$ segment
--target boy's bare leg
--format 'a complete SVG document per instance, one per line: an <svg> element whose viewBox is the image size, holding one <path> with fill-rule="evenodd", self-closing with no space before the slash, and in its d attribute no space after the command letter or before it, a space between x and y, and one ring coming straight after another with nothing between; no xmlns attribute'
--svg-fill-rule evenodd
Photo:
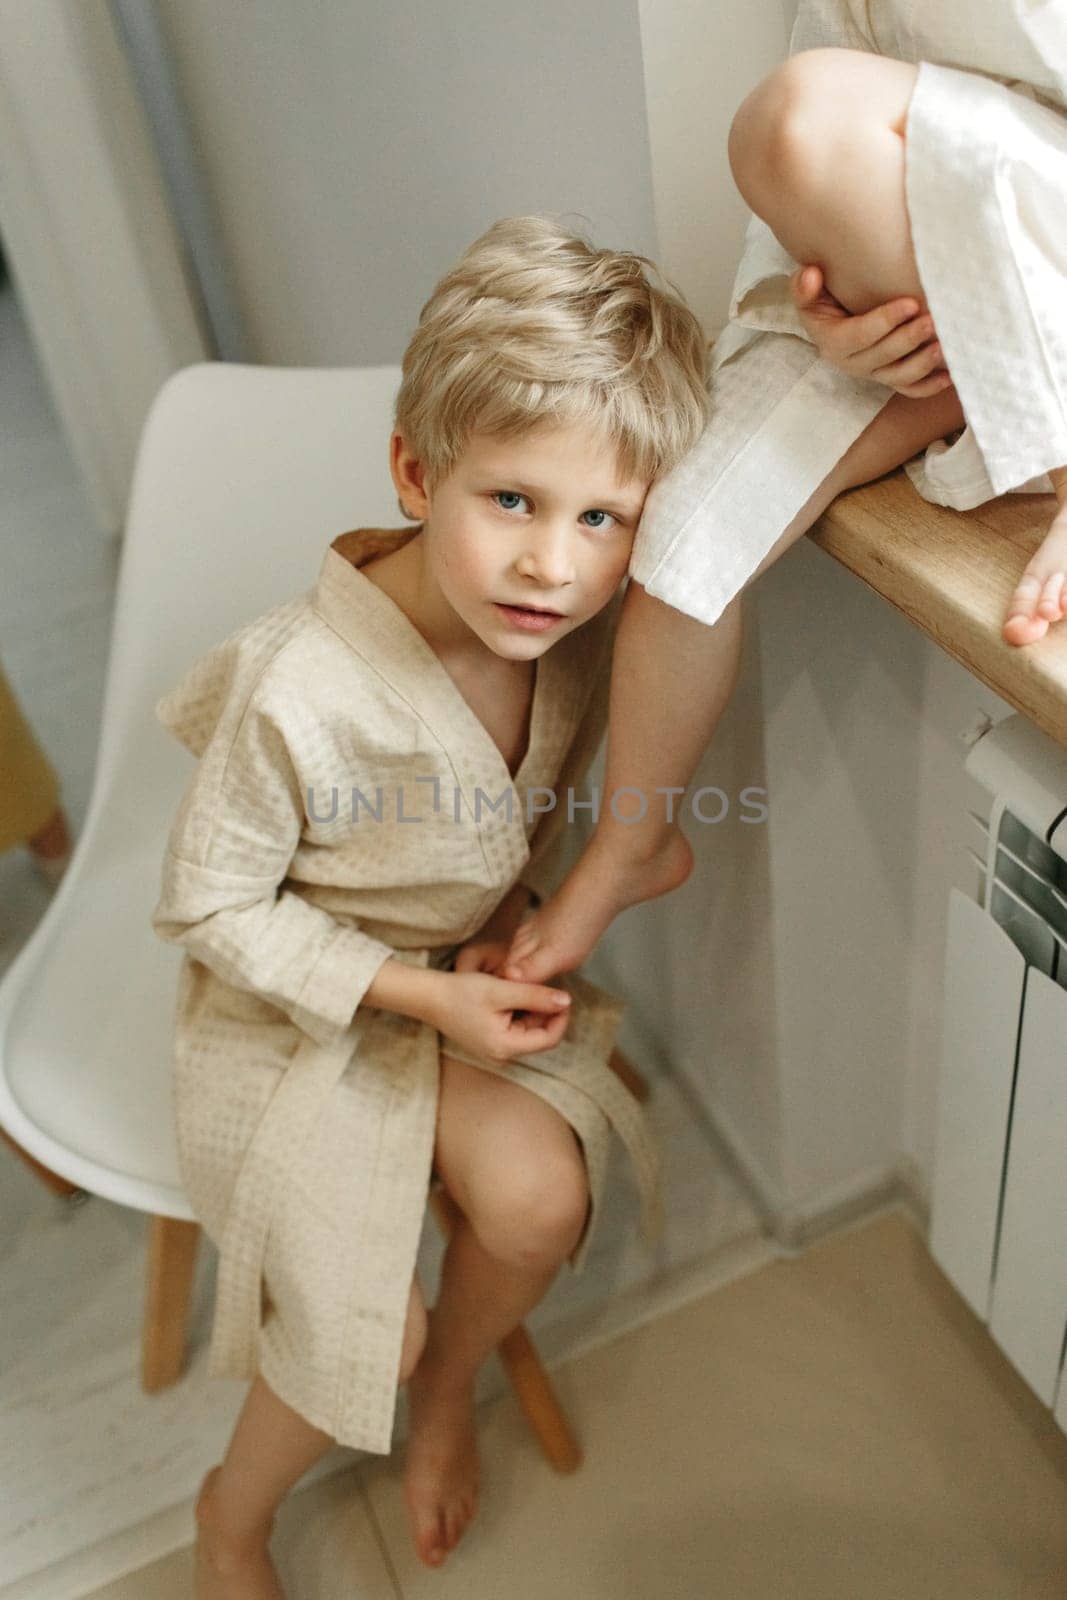
<svg viewBox="0 0 1067 1600"><path fill-rule="evenodd" d="M196 1507L196 1600L286 1600L267 1548L277 1508L298 1479L335 1444L333 1438L307 1421L278 1397L259 1373L251 1384L223 1462L210 1470L203 1481ZM401 1382L408 1378L425 1340L426 1309L416 1277L411 1285L400 1372Z"/></svg>
<svg viewBox="0 0 1067 1600"><path fill-rule="evenodd" d="M604 797L594 834L555 896L527 918L516 931L502 976L536 982L581 965L617 913L631 904L671 890L688 875L692 851L677 825L668 822L658 787L687 787L735 685L741 640L740 594L710 628L650 596L631 580L620 612L612 668ZM963 422L954 389L922 399L893 396L799 512L748 581L752 582L813 524L839 492L881 476ZM623 786L632 786L649 799L643 820L616 821L607 800Z"/></svg>
<svg viewBox="0 0 1067 1600"><path fill-rule="evenodd" d="M286 1405L258 1373L251 1385L223 1462L206 1474L197 1504L196 1600L284 1600L284 1593L267 1549L277 1507L296 1481L332 1446L335 1441Z"/></svg>
<svg viewBox="0 0 1067 1600"><path fill-rule="evenodd" d="M429 1311L429 1331L424 1351L407 1384L409 1421L405 1492L417 1553L426 1565L439 1566L475 1513L478 1490L478 1462L474 1414L475 1378L484 1360L542 1298L580 1237L588 1214L588 1181L579 1143L568 1123L555 1109L521 1085L442 1054L436 1157L438 1168L461 1213L448 1241L437 1302Z"/></svg>

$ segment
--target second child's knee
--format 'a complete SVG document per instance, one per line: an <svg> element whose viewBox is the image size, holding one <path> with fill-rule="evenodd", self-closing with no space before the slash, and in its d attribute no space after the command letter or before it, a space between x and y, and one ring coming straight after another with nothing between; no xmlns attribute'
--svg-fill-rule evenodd
<svg viewBox="0 0 1067 1600"><path fill-rule="evenodd" d="M824 157L835 103L831 77L837 64L831 59L850 53L836 50L818 50L799 53L773 70L748 94L735 115L729 133L728 156L736 185L749 206L761 216L787 191L794 197L816 181L818 166Z"/></svg>

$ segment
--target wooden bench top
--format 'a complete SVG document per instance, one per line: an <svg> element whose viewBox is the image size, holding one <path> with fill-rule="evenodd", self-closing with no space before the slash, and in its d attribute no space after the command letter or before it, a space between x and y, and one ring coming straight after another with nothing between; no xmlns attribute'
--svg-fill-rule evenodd
<svg viewBox="0 0 1067 1600"><path fill-rule="evenodd" d="M808 535L818 546L847 567L991 689L1067 748L1067 620L1053 625L1043 639L1021 648L1002 641L1000 630L1010 596L1050 522L1056 505L1053 496L1010 494L964 513L924 502L901 469L879 481L839 496Z"/></svg>

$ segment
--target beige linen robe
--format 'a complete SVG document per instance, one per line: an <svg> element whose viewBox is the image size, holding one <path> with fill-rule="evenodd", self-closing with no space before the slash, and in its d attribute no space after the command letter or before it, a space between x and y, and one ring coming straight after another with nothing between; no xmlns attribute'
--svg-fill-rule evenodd
<svg viewBox="0 0 1067 1600"><path fill-rule="evenodd" d="M470 1055L425 1023L359 1003L386 958L445 967L519 879L543 893L551 882L551 847L564 837L568 786L577 801L605 724L612 635L621 597L538 659L526 753L513 779L500 751L436 655L403 611L355 565L402 543L418 530L353 529L327 547L315 588L248 623L203 656L156 705L156 717L199 758L170 834L152 927L182 948L174 1029L174 1109L183 1181L195 1212L220 1252L209 1374L251 1379L257 1370L287 1403L344 1445L379 1453L390 1450L406 1311L432 1169L441 1050L513 1079L557 1108L578 1134L588 1171L593 1210L569 1264L581 1270L599 1211L612 1127L627 1146L641 1195L643 1235L653 1242L663 1229L660 1158L642 1107L607 1064L625 1005L574 972L559 979L574 996L568 1029L558 1046L504 1065Z"/></svg>
<svg viewBox="0 0 1067 1600"><path fill-rule="evenodd" d="M1067 462L1067 0L800 0L789 53L828 47L853 49L920 64L905 126L906 201L919 275L967 424L950 443L939 439L906 467L922 498L964 511L1007 491L1049 492L1048 471ZM733 290L729 323L714 344L711 417L699 442L677 467L651 486L634 543L628 573L652 595L710 626L745 585L795 515L893 394L884 384L850 377L819 358L790 297L789 278L798 265L761 220L752 217Z"/></svg>

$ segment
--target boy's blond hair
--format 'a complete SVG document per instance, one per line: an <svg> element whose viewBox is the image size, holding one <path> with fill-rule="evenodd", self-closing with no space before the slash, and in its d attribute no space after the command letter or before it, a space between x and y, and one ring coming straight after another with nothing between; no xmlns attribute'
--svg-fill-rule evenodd
<svg viewBox="0 0 1067 1600"><path fill-rule="evenodd" d="M394 424L423 465L430 493L457 462L472 431L506 439L533 430L540 424L583 425L615 445L621 476L652 480L681 460L702 432L708 416L708 348L699 323L679 292L648 258L628 251L597 249L547 215L524 215L496 221L437 283L402 359L403 378L395 401ZM662 279L665 289L649 279L645 267Z"/></svg>

